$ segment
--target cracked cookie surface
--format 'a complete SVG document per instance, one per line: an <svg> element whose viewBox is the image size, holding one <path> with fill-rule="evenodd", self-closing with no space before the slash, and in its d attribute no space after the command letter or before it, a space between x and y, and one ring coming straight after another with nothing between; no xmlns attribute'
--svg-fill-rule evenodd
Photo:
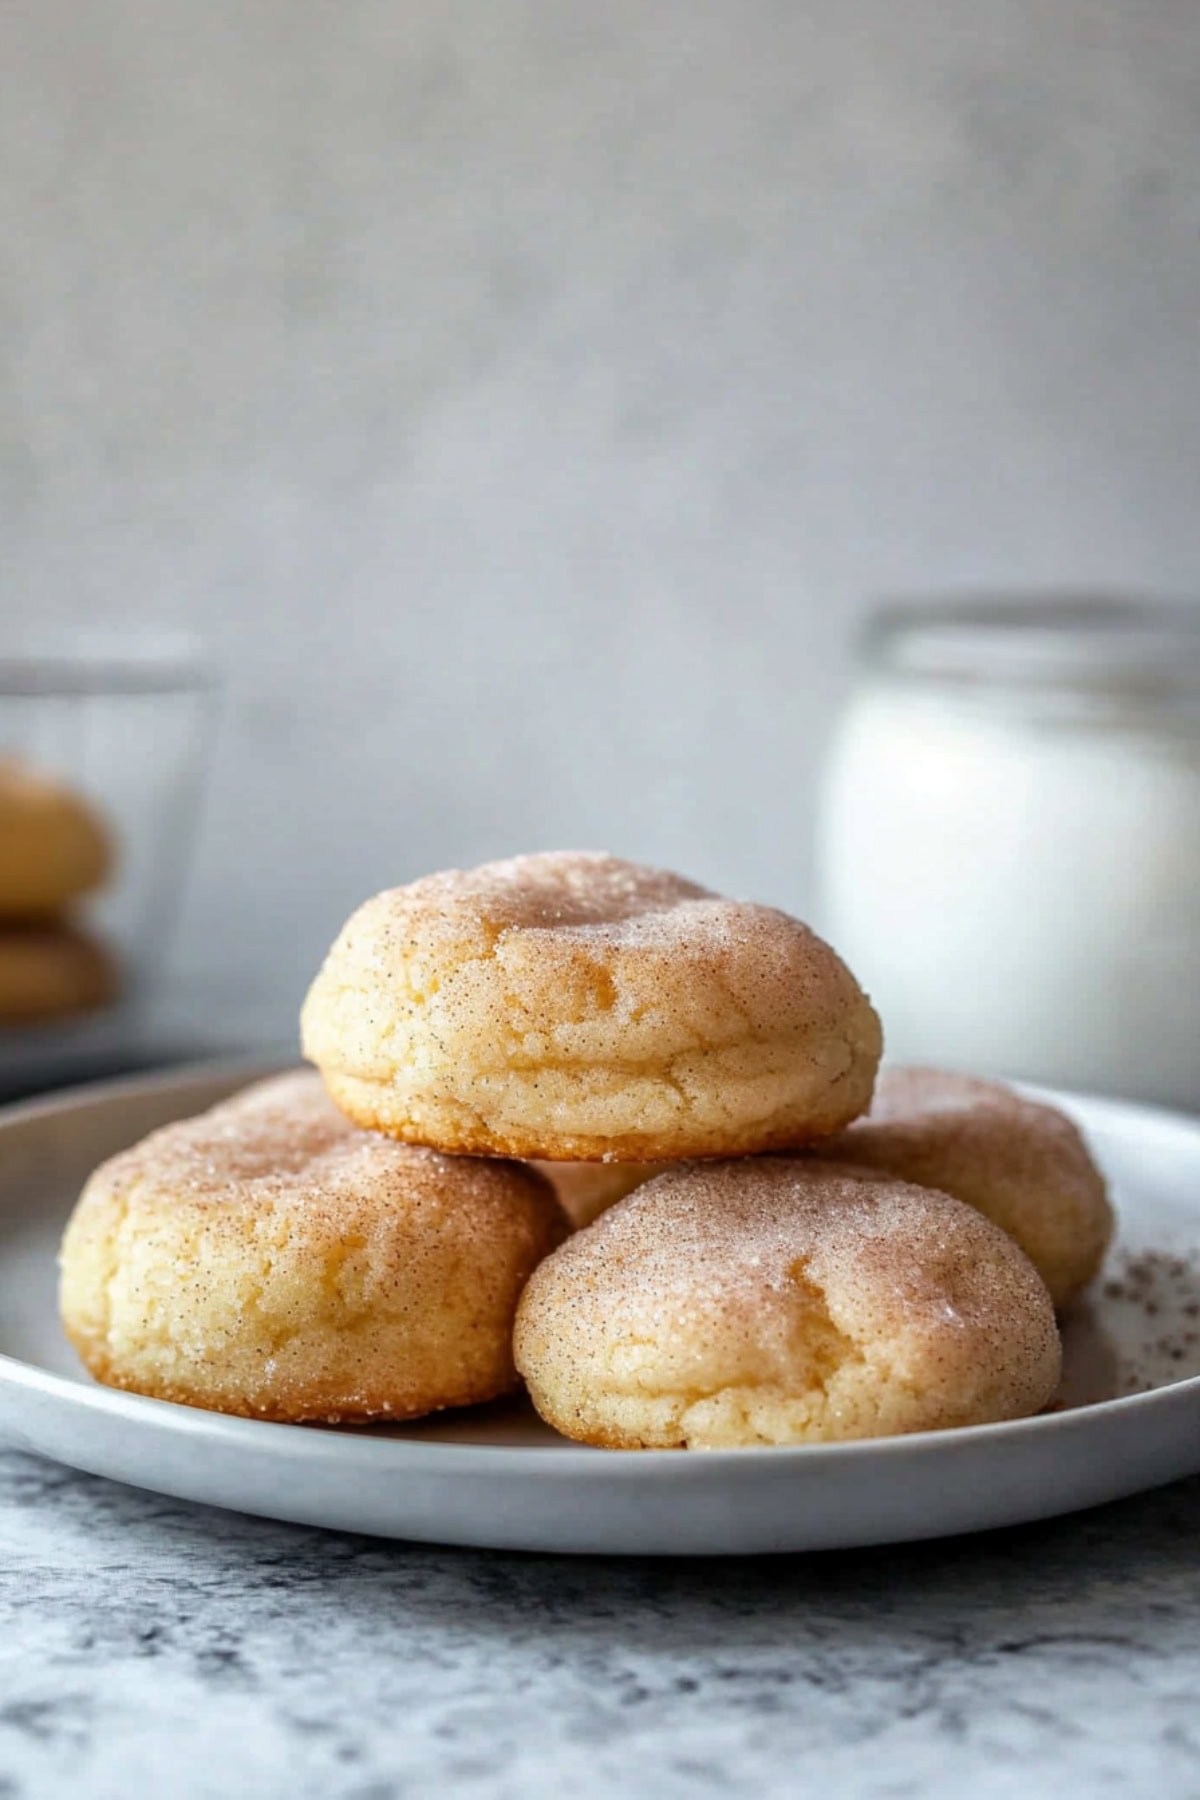
<svg viewBox="0 0 1200 1800"><path fill-rule="evenodd" d="M1060 1111L997 1082L923 1068L889 1068L881 1073L870 1113L818 1150L838 1161L866 1165L905 1180L939 1188L972 1205L1012 1236L1039 1270L1057 1306L1063 1308L1097 1275L1112 1236L1114 1221L1103 1178L1075 1124Z"/></svg>
<svg viewBox="0 0 1200 1800"><path fill-rule="evenodd" d="M548 1184L528 1167L504 1161L446 1157L357 1129L332 1105L316 1075L306 1071L258 1084L201 1116L165 1127L101 1166L89 1180L66 1229L61 1260L61 1309L66 1332L91 1374L108 1385L212 1410L285 1421L405 1418L495 1398L517 1385L510 1340L517 1299L533 1267L564 1237L568 1226Z"/></svg>
<svg viewBox="0 0 1200 1800"><path fill-rule="evenodd" d="M773 908L724 899L677 875L595 853L562 851L435 875L373 897L345 925L309 992L302 1014L303 1045L339 1106L360 1124L442 1150L552 1159L651 1162L792 1148L834 1133L867 1108L881 1049L880 1023L853 976L832 949L800 922Z"/></svg>
<svg viewBox="0 0 1200 1800"><path fill-rule="evenodd" d="M611 1448L735 1448L875 1437L1010 1419L1035 1412L1049 1401L1060 1377L1061 1349L1050 1298L1037 1272L1012 1240L974 1210L949 1196L863 1171L803 1159L771 1158L685 1165L639 1188L549 1257L532 1276L518 1309L515 1358L539 1413L562 1434Z"/></svg>

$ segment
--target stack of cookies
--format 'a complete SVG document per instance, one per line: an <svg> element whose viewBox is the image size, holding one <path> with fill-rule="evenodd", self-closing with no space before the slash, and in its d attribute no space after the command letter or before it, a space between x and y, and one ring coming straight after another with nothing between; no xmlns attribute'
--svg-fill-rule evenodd
<svg viewBox="0 0 1200 1800"><path fill-rule="evenodd" d="M615 1448L719 1448L878 1436L1018 1417L1046 1406L1059 1383L1061 1351L1055 1315L1097 1272L1112 1226L1103 1183L1074 1127L1061 1115L989 1083L919 1071L879 1072L881 1024L852 974L827 944L782 911L724 899L675 875L596 854L536 855L428 878L376 896L354 914L334 944L303 1006L303 1048L319 1072L266 1081L200 1118L168 1127L103 1166L86 1187L63 1242L62 1312L68 1334L98 1379L158 1397L261 1418L332 1421L408 1418L506 1395L523 1379L539 1414L566 1437Z"/></svg>
<svg viewBox="0 0 1200 1800"><path fill-rule="evenodd" d="M110 840L101 822L83 799L66 786L12 757L0 758L0 1025L40 1022L88 1010L112 998L116 988L115 969L103 945L77 921L78 904L107 878L112 860Z"/></svg>

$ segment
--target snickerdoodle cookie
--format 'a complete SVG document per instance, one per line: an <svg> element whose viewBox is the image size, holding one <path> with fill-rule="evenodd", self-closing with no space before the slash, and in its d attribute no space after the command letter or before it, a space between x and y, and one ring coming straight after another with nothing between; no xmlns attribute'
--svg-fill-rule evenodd
<svg viewBox="0 0 1200 1800"><path fill-rule="evenodd" d="M912 1182L940 1189L975 1207L1016 1240L1040 1272L1059 1308L1086 1286L1099 1269L1112 1234L1113 1216L1103 1179L1074 1123L1056 1109L1023 1097L1002 1084L921 1068L896 1068L881 1073L870 1114L819 1150L842 1162L867 1165Z"/></svg>
<svg viewBox="0 0 1200 1800"><path fill-rule="evenodd" d="M0 758L0 920L31 919L55 915L71 902L100 885L109 871L112 855L108 833L89 804L67 786L10 756Z"/></svg>
<svg viewBox="0 0 1200 1800"><path fill-rule="evenodd" d="M1051 1398L1060 1375L1061 1350L1052 1304L1042 1281L1017 1244L975 1210L950 1197L875 1174L800 1157L685 1165L642 1186L545 1260L528 1283L516 1317L515 1357L538 1411L560 1432L593 1445L629 1448L733 1448L880 1436L1008 1419L1036 1412Z"/></svg>
<svg viewBox="0 0 1200 1800"><path fill-rule="evenodd" d="M536 1161L534 1165L550 1180L569 1219L576 1230L588 1226L612 1205L671 1165L659 1163L567 1162Z"/></svg>
<svg viewBox="0 0 1200 1800"><path fill-rule="evenodd" d="M28 1024L64 1018L99 1007L115 998L118 986L116 964L104 945L86 932L68 926L49 924L0 927L0 1025Z"/></svg>
<svg viewBox="0 0 1200 1800"><path fill-rule="evenodd" d="M265 1081L200 1117L164 1127L93 1174L67 1227L61 1258L61 1309L67 1334L91 1373L102 1382L159 1398L224 1412L285 1421L405 1418L494 1398L515 1386L511 1339L516 1304L526 1278L568 1230L551 1188L536 1172L515 1163L446 1157L356 1129L333 1107L316 1076L307 1072Z"/></svg>
<svg viewBox="0 0 1200 1800"><path fill-rule="evenodd" d="M302 1016L303 1045L341 1109L362 1125L446 1150L568 1160L648 1161L741 1154L797 1146L836 1131L867 1108L881 1047L880 1023L854 978L832 949L800 922L771 908L721 898L677 875L593 853L549 853L434 875L370 899L346 924L309 992Z"/></svg>

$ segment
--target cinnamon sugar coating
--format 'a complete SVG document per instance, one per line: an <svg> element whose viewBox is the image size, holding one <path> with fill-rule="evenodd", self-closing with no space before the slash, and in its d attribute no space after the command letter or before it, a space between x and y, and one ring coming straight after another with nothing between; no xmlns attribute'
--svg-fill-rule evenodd
<svg viewBox="0 0 1200 1800"><path fill-rule="evenodd" d="M594 853L546 853L432 876L370 899L346 924L310 990L302 1015L303 1045L339 1106L360 1124L443 1149L550 1159L640 1162L738 1154L798 1146L836 1131L866 1109L881 1048L880 1022L846 966L807 926L774 909L720 898L679 876Z"/></svg>
<svg viewBox="0 0 1200 1800"><path fill-rule="evenodd" d="M567 1436L604 1447L725 1448L871 1437L1010 1419L1035 1412L1051 1398L1060 1376L1061 1349L1050 1297L1035 1270L1013 1241L971 1208L947 1196L875 1174L801 1158L684 1165L643 1185L542 1263L524 1291L515 1332L516 1361L541 1416Z"/></svg>
<svg viewBox="0 0 1200 1800"><path fill-rule="evenodd" d="M527 1276L568 1230L548 1183L517 1163L446 1157L357 1129L333 1107L315 1074L302 1072L261 1083L199 1117L165 1127L103 1165L90 1179L67 1227L61 1258L61 1311L68 1336L92 1374L105 1383L184 1404L267 1419L336 1421L401 1418L491 1399L515 1386L510 1334L517 1301Z"/></svg>
<svg viewBox="0 0 1200 1800"><path fill-rule="evenodd" d="M571 1162L536 1161L534 1165L551 1183L566 1214L576 1230L591 1224L612 1205L671 1165L658 1163Z"/></svg>
<svg viewBox="0 0 1200 1800"><path fill-rule="evenodd" d="M972 1205L1013 1237L1038 1269L1061 1309L1095 1277L1113 1234L1113 1217L1104 1181L1075 1125L1056 1109L1021 1096L1002 1084L923 1068L895 1068L881 1072L870 1114L820 1148L820 1154L873 1167L918 1184L939 1188Z"/></svg>

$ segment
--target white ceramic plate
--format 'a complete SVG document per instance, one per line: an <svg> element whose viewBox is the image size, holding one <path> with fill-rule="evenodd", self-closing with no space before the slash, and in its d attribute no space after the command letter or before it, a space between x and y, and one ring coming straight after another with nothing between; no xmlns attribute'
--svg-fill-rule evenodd
<svg viewBox="0 0 1200 1800"><path fill-rule="evenodd" d="M88 1014L60 1021L0 1026L0 1097L13 1098L38 1092L51 1085L94 1080L115 1070L145 1069L165 1065L169 1060L194 1062L206 1051L202 1045L180 1056L177 1038L164 1034L133 999Z"/></svg>
<svg viewBox="0 0 1200 1800"><path fill-rule="evenodd" d="M1015 1423L836 1446L712 1453L599 1451L566 1444L519 1404L479 1409L412 1426L356 1430L295 1427L235 1419L103 1389L84 1376L60 1335L55 1308L55 1255L59 1234L81 1183L95 1163L157 1126L210 1105L246 1081L249 1072L225 1068L107 1085L0 1113L0 1436L16 1446L94 1473L178 1497L295 1522L426 1541L544 1551L709 1554L815 1549L899 1541L1012 1524L1087 1507L1200 1470L1200 1122L1124 1103L1057 1097L1086 1130L1112 1181L1123 1229L1106 1284L1066 1330L1068 1372L1059 1411Z"/></svg>

